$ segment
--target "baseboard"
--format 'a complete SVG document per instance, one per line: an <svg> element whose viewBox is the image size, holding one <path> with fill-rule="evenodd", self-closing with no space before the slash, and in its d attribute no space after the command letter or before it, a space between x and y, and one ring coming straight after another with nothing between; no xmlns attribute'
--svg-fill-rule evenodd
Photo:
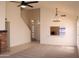
<svg viewBox="0 0 79 59"><path fill-rule="evenodd" d="M55 45L57 44L52 44L40 43L40 44L44 45L55 46L66 47L78 47L75 45L57 45L59 44Z"/></svg>
<svg viewBox="0 0 79 59"><path fill-rule="evenodd" d="M29 44L30 43L25 43L17 46L11 47L10 48L10 55L17 53L26 49L30 47Z"/></svg>

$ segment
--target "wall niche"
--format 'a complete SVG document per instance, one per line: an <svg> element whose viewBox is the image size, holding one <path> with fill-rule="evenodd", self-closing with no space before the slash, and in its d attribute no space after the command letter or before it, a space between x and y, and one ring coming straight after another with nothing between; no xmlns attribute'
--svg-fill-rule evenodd
<svg viewBox="0 0 79 59"><path fill-rule="evenodd" d="M51 27L50 28L50 35L59 35L59 31L60 27L58 26L53 26Z"/></svg>

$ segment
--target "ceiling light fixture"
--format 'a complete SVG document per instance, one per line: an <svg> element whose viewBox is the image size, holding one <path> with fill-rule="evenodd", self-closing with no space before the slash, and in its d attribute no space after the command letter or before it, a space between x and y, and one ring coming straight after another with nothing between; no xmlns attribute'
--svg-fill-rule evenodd
<svg viewBox="0 0 79 59"><path fill-rule="evenodd" d="M56 8L55 20L54 18L53 22L60 22L60 16L58 14L58 8Z"/></svg>
<svg viewBox="0 0 79 59"><path fill-rule="evenodd" d="M19 6L22 8L26 8L26 6L24 5Z"/></svg>

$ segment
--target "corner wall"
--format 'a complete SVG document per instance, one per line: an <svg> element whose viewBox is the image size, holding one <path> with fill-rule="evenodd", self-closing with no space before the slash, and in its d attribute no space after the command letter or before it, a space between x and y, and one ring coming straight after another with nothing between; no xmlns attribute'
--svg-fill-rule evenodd
<svg viewBox="0 0 79 59"><path fill-rule="evenodd" d="M77 43L78 53L78 57L79 55L79 17L77 20Z"/></svg>
<svg viewBox="0 0 79 59"><path fill-rule="evenodd" d="M20 8L16 6L19 4L11 2L7 2L7 19L10 23L10 47L16 46L19 45L26 43L29 43L31 40L31 32L28 27L25 23L21 17L20 13L21 14Z"/></svg>

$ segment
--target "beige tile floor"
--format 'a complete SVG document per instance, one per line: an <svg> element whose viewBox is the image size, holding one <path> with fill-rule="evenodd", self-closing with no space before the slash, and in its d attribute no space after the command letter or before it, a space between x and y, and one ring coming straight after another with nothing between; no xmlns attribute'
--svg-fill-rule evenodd
<svg viewBox="0 0 79 59"><path fill-rule="evenodd" d="M25 49L16 53L11 54L10 56L3 56L1 57L15 58L77 58L78 56L77 52L77 48L75 47L61 46L60 46L46 45L33 42L33 43L28 44L28 45L30 47ZM27 47L27 44L26 46ZM16 50L17 50L17 49L16 48ZM24 46L24 47L25 47L25 46Z"/></svg>

